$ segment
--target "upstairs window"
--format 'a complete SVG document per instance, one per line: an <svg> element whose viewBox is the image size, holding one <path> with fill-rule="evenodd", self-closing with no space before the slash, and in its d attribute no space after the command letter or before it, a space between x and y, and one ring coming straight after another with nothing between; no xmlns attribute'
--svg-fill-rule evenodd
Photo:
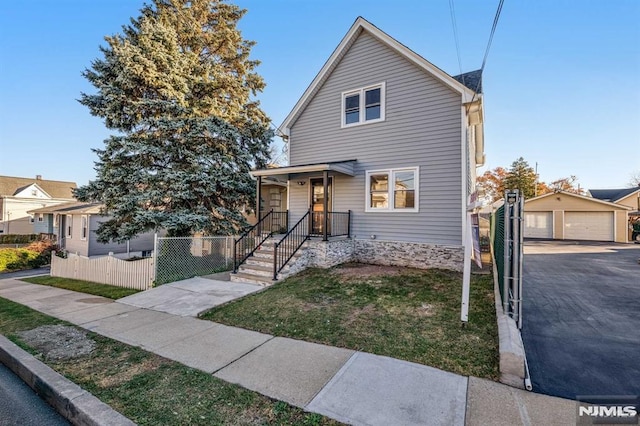
<svg viewBox="0 0 640 426"><path fill-rule="evenodd" d="M346 127L363 124L381 121L385 120L385 83L381 83L376 85L342 93L342 127Z"/></svg>

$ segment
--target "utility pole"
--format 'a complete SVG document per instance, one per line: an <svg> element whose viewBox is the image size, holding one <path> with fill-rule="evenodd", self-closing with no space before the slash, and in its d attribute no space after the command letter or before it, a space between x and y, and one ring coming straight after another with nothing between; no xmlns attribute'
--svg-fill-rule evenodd
<svg viewBox="0 0 640 426"><path fill-rule="evenodd" d="M536 162L535 165L535 175L534 192L534 197L537 197L537 193L538 177L538 162Z"/></svg>

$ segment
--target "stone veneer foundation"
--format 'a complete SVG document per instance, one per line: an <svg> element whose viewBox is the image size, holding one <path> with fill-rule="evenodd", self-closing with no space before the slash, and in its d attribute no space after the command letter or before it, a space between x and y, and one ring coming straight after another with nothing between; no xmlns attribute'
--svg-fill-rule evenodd
<svg viewBox="0 0 640 426"><path fill-rule="evenodd" d="M422 243L383 241L342 238L324 242L317 239L313 239L306 242L298 257L283 269L277 278L282 279L308 268L313 267L328 268L343 263L351 261L370 264L394 266L403 266L422 269L439 268L462 271L464 254L462 246L450 246Z"/></svg>

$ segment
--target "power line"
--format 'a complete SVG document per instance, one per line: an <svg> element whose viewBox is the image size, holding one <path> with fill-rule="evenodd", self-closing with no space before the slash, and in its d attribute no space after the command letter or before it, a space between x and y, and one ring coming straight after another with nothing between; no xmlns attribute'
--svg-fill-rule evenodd
<svg viewBox="0 0 640 426"><path fill-rule="evenodd" d="M449 0L450 12L453 30L457 56L460 73L462 76L464 86L465 84L464 77L462 69L462 64L460 52L458 33L457 27L457 23L455 15L454 0Z"/></svg>
<svg viewBox="0 0 640 426"><path fill-rule="evenodd" d="M495 32L499 19L501 12L503 6L504 0L500 0L494 19L487 46L485 52L481 68L481 72L484 71L485 66Z"/></svg>
<svg viewBox="0 0 640 426"><path fill-rule="evenodd" d="M480 78L477 85L470 103L471 104L476 99L478 89L481 83L484 72L484 70L488 56L492 43L493 38L495 33L501 12L503 6L504 0L500 0L498 7L495 14L492 27L487 45L480 70ZM467 111L469 110L470 106L468 106Z"/></svg>

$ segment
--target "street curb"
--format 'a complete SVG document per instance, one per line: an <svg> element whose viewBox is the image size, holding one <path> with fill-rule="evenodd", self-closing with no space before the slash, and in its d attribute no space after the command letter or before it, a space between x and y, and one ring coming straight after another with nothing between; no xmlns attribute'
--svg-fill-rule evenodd
<svg viewBox="0 0 640 426"><path fill-rule="evenodd" d="M520 332L515 321L504 313L501 302L501 298L499 290L497 266L492 252L492 262L494 286L494 295L499 343L499 360L500 382L507 385L525 390L526 367L525 362L526 356Z"/></svg>
<svg viewBox="0 0 640 426"><path fill-rule="evenodd" d="M0 334L0 361L16 374L40 396L72 424L86 426L118 425L127 426L136 425L132 421L58 373L34 357Z"/></svg>

